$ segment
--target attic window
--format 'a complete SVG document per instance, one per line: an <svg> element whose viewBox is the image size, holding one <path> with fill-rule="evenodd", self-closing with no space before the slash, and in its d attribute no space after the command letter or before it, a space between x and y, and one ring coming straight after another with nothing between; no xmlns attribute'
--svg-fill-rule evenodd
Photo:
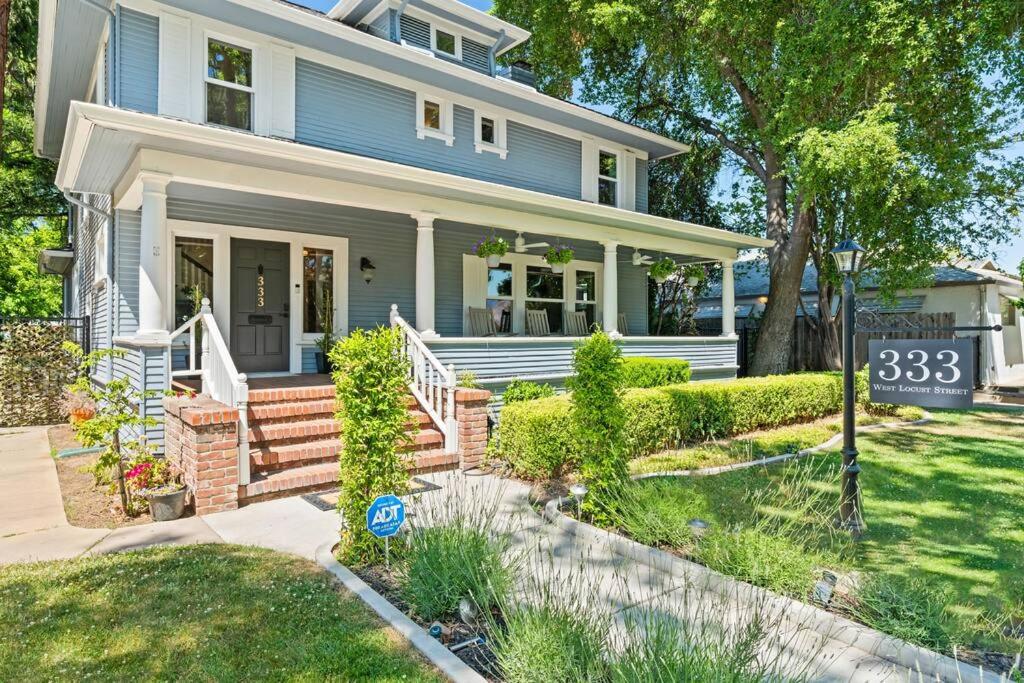
<svg viewBox="0 0 1024 683"><path fill-rule="evenodd" d="M432 46L434 51L453 57L459 58L459 42L458 36L435 27L433 35L434 45Z"/></svg>

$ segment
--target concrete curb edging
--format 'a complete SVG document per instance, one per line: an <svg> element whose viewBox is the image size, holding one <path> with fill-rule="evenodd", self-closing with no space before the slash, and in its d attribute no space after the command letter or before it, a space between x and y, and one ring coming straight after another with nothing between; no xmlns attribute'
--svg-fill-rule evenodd
<svg viewBox="0 0 1024 683"><path fill-rule="evenodd" d="M734 579L672 554L572 519L562 513L560 509L570 499L560 498L549 502L542 511L544 518L565 531L593 543L605 543L617 554L653 569L686 578L707 588L724 597L744 600L770 608L796 627L805 628L922 675L928 679L951 682L976 681L980 683L1002 683L1003 678L949 657L903 641L819 608Z"/></svg>
<svg viewBox="0 0 1024 683"><path fill-rule="evenodd" d="M830 448L842 442L844 435L840 432L819 445L792 453L762 458L754 460L715 467L692 470L682 470L664 471L631 475L631 479L639 481L645 479L655 478L708 476L799 459ZM933 421L933 416L924 410L924 418L915 421L879 423L858 427L856 432L872 431L924 425Z"/></svg>
<svg viewBox="0 0 1024 683"><path fill-rule="evenodd" d="M459 683L484 683L485 679L450 651L352 572L337 561L332 552L334 540L319 547L316 552L316 560L325 569L338 579L346 588L357 596L393 628L400 633L422 654L448 678Z"/></svg>

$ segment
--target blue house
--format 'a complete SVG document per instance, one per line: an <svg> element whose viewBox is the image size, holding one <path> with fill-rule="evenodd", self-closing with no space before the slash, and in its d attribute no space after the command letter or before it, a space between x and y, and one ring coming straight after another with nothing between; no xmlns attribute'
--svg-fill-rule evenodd
<svg viewBox="0 0 1024 683"><path fill-rule="evenodd" d="M567 375L574 340L595 323L622 339L625 354L682 358L692 362L695 379L731 377L736 370L736 343L729 315L718 338L647 337L647 257L671 256L678 262L722 262L727 299L731 293L731 268L739 250L768 246L766 240L648 215L648 167L654 161L687 152L687 145L535 90L528 65L499 66L502 55L529 39L529 32L453 0L342 0L325 14L277 0L41 0L35 151L60 162L56 182L73 206L67 314L90 316L94 345L124 349L127 355L97 370L97 382L128 373L146 389L166 389L192 378L218 401L244 407L251 391L317 371L315 342L322 334L392 324L403 328L416 369L412 388L450 451L454 446L452 419L440 397L456 372L471 370L486 387L497 391L514 376L557 381ZM473 253L474 244L493 235L506 238L511 249L492 265ZM572 247L572 262L554 268L543 258L549 244ZM210 299L209 314L197 313L196 298ZM141 409L159 417L162 407L156 399ZM204 350L192 332L203 327ZM159 445L160 427L149 435Z"/></svg>

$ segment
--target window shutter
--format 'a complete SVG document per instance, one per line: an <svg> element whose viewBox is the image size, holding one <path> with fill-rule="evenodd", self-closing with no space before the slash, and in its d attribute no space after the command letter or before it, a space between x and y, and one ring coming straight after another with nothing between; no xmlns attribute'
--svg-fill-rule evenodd
<svg viewBox="0 0 1024 683"><path fill-rule="evenodd" d="M190 37L191 21L186 18L162 12L159 18L159 67L158 112L163 115L186 119L191 119L190 104L190 95L193 85L189 74L190 64Z"/></svg>
<svg viewBox="0 0 1024 683"><path fill-rule="evenodd" d="M636 154L630 151L624 151L621 157L622 167L620 171L620 183L622 183L621 193L622 203L621 208L632 211L636 211Z"/></svg>
<svg viewBox="0 0 1024 683"><path fill-rule="evenodd" d="M487 268L485 259L471 254L463 254L463 297L462 306L463 336L470 336L470 329L468 323L468 307L481 308L486 307L487 289Z"/></svg>
<svg viewBox="0 0 1024 683"><path fill-rule="evenodd" d="M295 135L295 57L294 50L275 45L271 48L271 91L270 95L271 109L271 118L270 135L290 139L294 139Z"/></svg>
<svg viewBox="0 0 1024 683"><path fill-rule="evenodd" d="M582 156L581 199L585 201L597 203L598 199L598 184L597 180L598 172L598 149L596 143L593 139L584 138L582 141Z"/></svg>

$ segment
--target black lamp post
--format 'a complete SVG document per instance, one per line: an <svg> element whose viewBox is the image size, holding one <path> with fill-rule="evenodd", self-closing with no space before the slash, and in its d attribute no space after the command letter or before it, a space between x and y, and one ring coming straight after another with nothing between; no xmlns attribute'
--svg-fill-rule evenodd
<svg viewBox="0 0 1024 683"><path fill-rule="evenodd" d="M861 535L866 529L862 514L862 500L858 482L858 475L861 469L857 461L858 455L855 433L855 374L854 343L856 330L855 293L853 275L860 270L864 249L848 238L832 249L832 253L844 278L843 289L843 318L842 322L843 344L843 376L844 400L843 431L844 435L842 488L839 520L840 526L855 535Z"/></svg>

